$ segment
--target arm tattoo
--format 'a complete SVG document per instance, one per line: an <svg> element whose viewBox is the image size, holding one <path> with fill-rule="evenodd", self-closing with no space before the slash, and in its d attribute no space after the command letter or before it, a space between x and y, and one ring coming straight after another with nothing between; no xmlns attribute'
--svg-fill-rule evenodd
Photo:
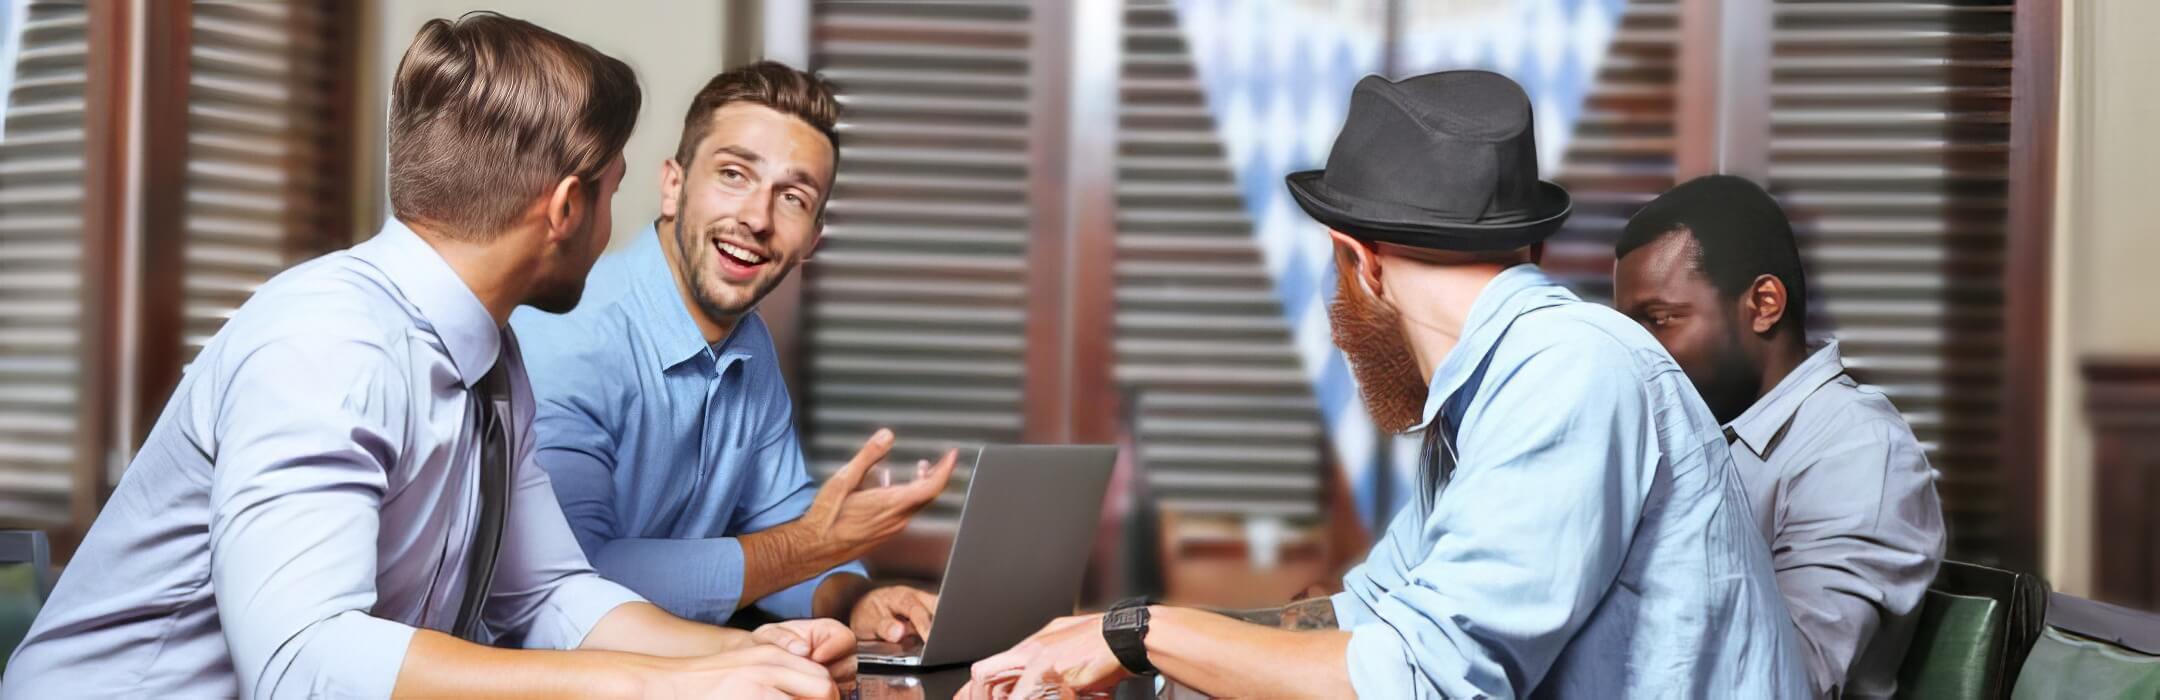
<svg viewBox="0 0 2160 700"><path fill-rule="evenodd" d="M1214 612L1249 623L1293 631L1328 630L1337 628L1336 614L1329 597L1317 597L1291 603L1282 607L1247 610L1219 610Z"/></svg>

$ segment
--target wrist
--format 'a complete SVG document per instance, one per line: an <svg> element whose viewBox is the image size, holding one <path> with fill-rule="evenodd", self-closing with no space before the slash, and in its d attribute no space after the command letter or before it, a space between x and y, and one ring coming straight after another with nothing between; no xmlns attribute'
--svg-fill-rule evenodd
<svg viewBox="0 0 2160 700"><path fill-rule="evenodd" d="M851 559L847 545L830 536L830 532L804 519L798 519L775 529L784 529L791 551L797 555L795 561L806 563L814 572L827 571Z"/></svg>
<svg viewBox="0 0 2160 700"><path fill-rule="evenodd" d="M813 617L833 618L844 622L851 622L853 612L858 603L874 588L868 579L852 572L837 572L825 578L813 595L812 612Z"/></svg>
<svg viewBox="0 0 2160 700"><path fill-rule="evenodd" d="M1125 671L1138 675L1150 675L1158 672L1149 657L1146 639L1149 635L1155 606L1150 606L1144 598L1120 601L1101 617L1103 640Z"/></svg>
<svg viewBox="0 0 2160 700"><path fill-rule="evenodd" d="M640 700L655 695L654 691L664 685L663 676L680 671L681 665L678 660L664 657L650 657L635 655L624 655L630 657L626 662L611 664L608 673L601 674L601 686L590 689L594 697L617 698L628 700Z"/></svg>

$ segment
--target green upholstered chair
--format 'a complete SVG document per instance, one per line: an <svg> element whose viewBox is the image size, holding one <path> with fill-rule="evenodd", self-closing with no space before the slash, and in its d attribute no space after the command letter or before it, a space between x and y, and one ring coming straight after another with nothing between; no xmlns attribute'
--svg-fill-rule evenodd
<svg viewBox="0 0 2160 700"><path fill-rule="evenodd" d="M2048 586L2036 576L1960 562L1945 562L1923 602L1905 661L1900 668L1899 689L1900 697L1997 699L2008 698L2023 660L2041 631Z"/></svg>
<svg viewBox="0 0 2160 700"><path fill-rule="evenodd" d="M2084 698L2153 700L2160 697L2160 615L2059 594L2050 596L2046 630L2035 646L2019 674L2012 697L2020 699Z"/></svg>
<svg viewBox="0 0 2160 700"><path fill-rule="evenodd" d="M32 530L0 530L0 673L4 673L6 660L25 636L52 584L48 541L44 533Z"/></svg>

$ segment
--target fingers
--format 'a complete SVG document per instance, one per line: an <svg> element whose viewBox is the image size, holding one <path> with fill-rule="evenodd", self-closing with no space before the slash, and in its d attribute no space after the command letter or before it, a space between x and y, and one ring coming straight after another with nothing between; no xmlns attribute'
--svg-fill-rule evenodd
<svg viewBox="0 0 2160 700"><path fill-rule="evenodd" d="M1025 667L1032 652L1028 644L1024 642L1012 649L989 657L977 662L970 667L970 675L973 680L986 686L1002 678L1008 678Z"/></svg>
<svg viewBox="0 0 2160 700"><path fill-rule="evenodd" d="M825 667L829 676L836 681L845 681L855 678L858 670L857 663L857 657L851 653L826 663Z"/></svg>
<svg viewBox="0 0 2160 700"><path fill-rule="evenodd" d="M948 449L942 458L930 468L927 474L907 486L920 500L922 505L926 505L939 494L944 491L957 465L957 449Z"/></svg>
<svg viewBox="0 0 2160 700"><path fill-rule="evenodd" d="M779 689L791 697L828 697L833 676L826 666L789 652L779 647L767 645L759 645L710 657L710 661L731 676L739 673L754 680L757 685Z"/></svg>
<svg viewBox="0 0 2160 700"><path fill-rule="evenodd" d="M806 628L802 631L814 647L811 659L828 665L835 661L846 658L852 658L856 645L854 635L846 626L830 619L815 619L800 622Z"/></svg>
<svg viewBox="0 0 2160 700"><path fill-rule="evenodd" d="M774 623L761 626L752 632L752 638L757 641L780 648L798 657L808 657L814 649L809 640L783 623Z"/></svg>
<svg viewBox="0 0 2160 700"><path fill-rule="evenodd" d="M1046 682L1046 675L1051 673L1048 659L1038 659L1027 667L1022 673L1019 680L1013 688L1012 697L1021 698L1036 698L1041 696Z"/></svg>
<svg viewBox="0 0 2160 700"><path fill-rule="evenodd" d="M852 634L859 640L883 639L881 631L885 625L889 624L889 619L879 610L872 610L873 604L866 602L859 604L856 612L851 615L850 628Z"/></svg>
<svg viewBox="0 0 2160 700"><path fill-rule="evenodd" d="M911 588L902 587L898 590L900 600L894 607L894 612L897 617L904 619L917 635L925 639L929 636L934 619L937 598L929 593Z"/></svg>
<svg viewBox="0 0 2160 700"><path fill-rule="evenodd" d="M870 437L856 456L835 473L825 486L843 495L854 491L870 468L881 461L890 453L895 439L892 430L881 428Z"/></svg>

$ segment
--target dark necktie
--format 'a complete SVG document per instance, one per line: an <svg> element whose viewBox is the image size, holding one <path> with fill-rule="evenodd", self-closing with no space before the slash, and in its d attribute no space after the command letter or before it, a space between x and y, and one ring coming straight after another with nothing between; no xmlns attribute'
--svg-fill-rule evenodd
<svg viewBox="0 0 2160 700"><path fill-rule="evenodd" d="M471 545L468 549L466 586L453 632L458 638L484 644L491 641L483 638L483 609L490 588L501 543L509 497L509 471L511 463L511 448L507 435L507 414L509 410L508 382L503 369L503 362L499 362L474 388L472 400L477 409L477 423L482 435L479 473L480 509Z"/></svg>

